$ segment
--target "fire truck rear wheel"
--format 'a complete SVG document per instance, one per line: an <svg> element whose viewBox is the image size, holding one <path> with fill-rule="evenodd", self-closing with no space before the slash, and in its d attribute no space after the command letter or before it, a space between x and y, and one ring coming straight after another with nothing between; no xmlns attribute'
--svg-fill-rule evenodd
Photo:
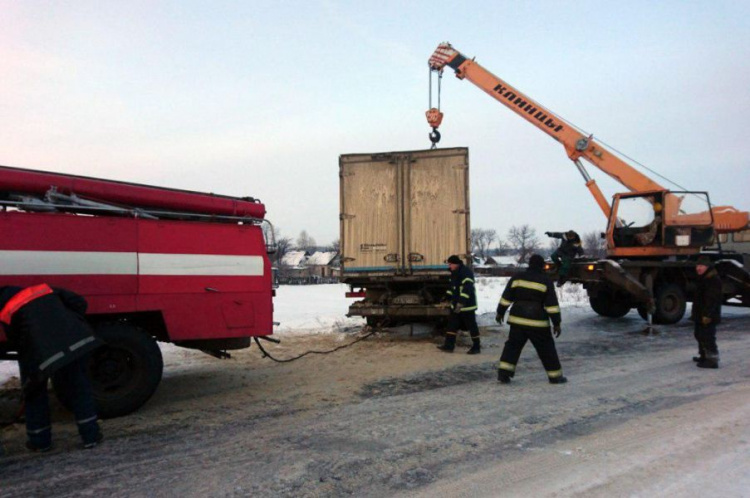
<svg viewBox="0 0 750 498"><path fill-rule="evenodd" d="M155 340L142 329L134 324L123 322L99 324L96 328L96 335L106 343L91 354L89 366L89 373L99 416L103 418L112 418L126 415L135 411L148 401L155 391L162 377L163 363L161 352ZM58 397L65 406L65 401Z"/></svg>

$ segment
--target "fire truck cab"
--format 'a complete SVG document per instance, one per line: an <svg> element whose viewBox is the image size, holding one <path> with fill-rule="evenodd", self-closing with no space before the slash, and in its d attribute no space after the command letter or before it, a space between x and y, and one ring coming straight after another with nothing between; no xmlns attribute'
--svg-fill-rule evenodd
<svg viewBox="0 0 750 498"><path fill-rule="evenodd" d="M0 285L30 286L43 283L72 290L84 296L90 304L86 316L106 344L91 355L90 373L101 417L114 417L133 412L150 398L162 378L163 363L158 341L201 350L220 358L226 350L250 347L251 337L272 335L273 290L271 267L263 229L265 206L255 199L223 196L0 166ZM16 345L0 331L0 359L16 358Z"/></svg>

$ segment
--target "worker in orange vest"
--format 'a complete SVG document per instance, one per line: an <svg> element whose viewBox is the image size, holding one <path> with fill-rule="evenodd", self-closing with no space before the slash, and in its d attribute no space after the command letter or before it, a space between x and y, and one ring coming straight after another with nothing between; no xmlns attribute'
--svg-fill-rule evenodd
<svg viewBox="0 0 750 498"><path fill-rule="evenodd" d="M74 412L79 432L85 448L92 448L101 441L102 435L99 427L91 385L86 372L86 361L89 353L101 344L84 318L87 304L84 298L70 291L42 284L26 288L12 286L0 287L0 321L9 341L15 346L19 354L19 364L24 397L27 434L26 447L32 451L48 451L52 446L49 402L47 392L48 379L52 378L59 392L63 393Z"/></svg>

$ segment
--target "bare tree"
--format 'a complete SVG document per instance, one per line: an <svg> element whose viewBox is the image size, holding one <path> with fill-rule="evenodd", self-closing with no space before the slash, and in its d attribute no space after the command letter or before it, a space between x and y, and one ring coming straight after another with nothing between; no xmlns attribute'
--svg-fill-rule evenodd
<svg viewBox="0 0 750 498"><path fill-rule="evenodd" d="M306 230L302 230L296 242L296 246L298 250L310 251L314 250L316 246L316 242L314 238L309 235Z"/></svg>
<svg viewBox="0 0 750 498"><path fill-rule="evenodd" d="M292 238L287 236L283 236L276 239L277 248L274 259L277 265L281 265L280 264L283 258L292 248L293 242Z"/></svg>
<svg viewBox="0 0 750 498"><path fill-rule="evenodd" d="M582 241L585 254L592 257L599 259L605 258L607 254L606 244L606 240L602 238L599 231L594 230L590 232L585 233Z"/></svg>
<svg viewBox="0 0 750 498"><path fill-rule="evenodd" d="M489 256L490 248L494 242L498 241L497 231L493 229L483 229L477 228L471 230L471 249L473 253L485 259Z"/></svg>
<svg viewBox="0 0 750 498"><path fill-rule="evenodd" d="M286 253L291 249L293 240L289 237L285 237L281 235L281 230L277 227L267 223L262 224L262 229L267 248L272 248L275 244L275 252L270 254L271 261L278 266Z"/></svg>
<svg viewBox="0 0 750 498"><path fill-rule="evenodd" d="M326 249L329 251L338 253L339 251L340 253L340 239L336 238Z"/></svg>
<svg viewBox="0 0 750 498"><path fill-rule="evenodd" d="M520 264L527 263L530 256L540 249L540 242L536 235L536 231L527 224L520 226L514 226L509 229L507 238L511 248L517 252L517 262Z"/></svg>

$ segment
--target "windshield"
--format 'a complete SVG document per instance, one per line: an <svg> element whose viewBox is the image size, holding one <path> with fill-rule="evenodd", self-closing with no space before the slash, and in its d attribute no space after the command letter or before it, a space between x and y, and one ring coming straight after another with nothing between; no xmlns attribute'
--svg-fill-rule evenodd
<svg viewBox="0 0 750 498"><path fill-rule="evenodd" d="M640 228L649 225L654 219L654 212L653 197L648 196L646 197L634 197L620 198L617 210L619 226L630 228Z"/></svg>
<svg viewBox="0 0 750 498"><path fill-rule="evenodd" d="M665 198L666 210L666 223L669 225L679 225L706 226L711 224L712 220L708 198L704 193L683 192L679 193L668 193Z"/></svg>

